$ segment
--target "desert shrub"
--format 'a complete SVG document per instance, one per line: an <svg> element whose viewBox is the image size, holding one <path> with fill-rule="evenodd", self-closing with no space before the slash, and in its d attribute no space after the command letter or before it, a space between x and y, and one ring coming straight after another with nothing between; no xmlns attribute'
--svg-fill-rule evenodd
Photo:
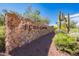
<svg viewBox="0 0 79 59"><path fill-rule="evenodd" d="M75 38L79 38L79 33L77 32L73 32L75 33L71 33L68 35Z"/></svg>
<svg viewBox="0 0 79 59"><path fill-rule="evenodd" d="M57 26L51 26L55 29L53 30L57 30L58 29Z"/></svg>
<svg viewBox="0 0 79 59"><path fill-rule="evenodd" d="M3 51L5 48L5 36L4 33L5 35L4 30L4 26L0 26L0 51Z"/></svg>
<svg viewBox="0 0 79 59"><path fill-rule="evenodd" d="M0 51L4 51L5 50L5 46L4 37L0 37Z"/></svg>
<svg viewBox="0 0 79 59"><path fill-rule="evenodd" d="M75 39L71 37L66 34L62 33L57 33L54 38L54 42L57 48L58 49L62 51L65 51L71 54L72 55L77 55L75 54L78 53L79 48L77 43ZM76 51L77 51L77 52L76 52Z"/></svg>
<svg viewBox="0 0 79 59"><path fill-rule="evenodd" d="M78 28L71 28L70 31L71 33L78 32Z"/></svg>

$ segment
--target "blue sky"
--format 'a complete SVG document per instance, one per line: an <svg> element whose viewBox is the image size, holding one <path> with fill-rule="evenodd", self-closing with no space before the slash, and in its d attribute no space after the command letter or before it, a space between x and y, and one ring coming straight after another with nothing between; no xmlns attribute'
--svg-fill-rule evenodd
<svg viewBox="0 0 79 59"><path fill-rule="evenodd" d="M75 3L77 4L70 3L72 4L64 3L59 4L57 3L50 3L52 4L48 3L35 3L31 4L33 8L41 10L40 11L42 16L47 17L49 18L50 22L50 24L55 24L57 22L58 12L61 11L65 14L67 15L67 13L70 13L70 15L77 14L79 13L79 4ZM25 3L3 3L1 4L0 2L0 12L1 14L3 9L11 10L21 13L25 12L25 10L29 4Z"/></svg>

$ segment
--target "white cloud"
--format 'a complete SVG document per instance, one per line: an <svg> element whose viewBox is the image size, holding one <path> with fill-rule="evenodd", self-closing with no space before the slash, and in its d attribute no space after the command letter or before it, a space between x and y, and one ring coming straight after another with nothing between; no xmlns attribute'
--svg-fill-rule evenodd
<svg viewBox="0 0 79 59"><path fill-rule="evenodd" d="M77 17L79 16L79 13L75 14L69 16L72 18Z"/></svg>
<svg viewBox="0 0 79 59"><path fill-rule="evenodd" d="M70 16L70 20L75 21L73 22L77 22L77 24L75 25L79 26L79 13L71 15Z"/></svg>
<svg viewBox="0 0 79 59"><path fill-rule="evenodd" d="M78 16L71 18L71 17L69 18L73 21L79 23L79 16Z"/></svg>

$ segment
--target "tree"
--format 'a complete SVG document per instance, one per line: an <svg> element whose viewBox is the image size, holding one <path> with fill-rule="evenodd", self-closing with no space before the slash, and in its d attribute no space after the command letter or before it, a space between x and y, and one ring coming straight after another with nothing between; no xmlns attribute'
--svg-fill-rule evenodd
<svg viewBox="0 0 79 59"><path fill-rule="evenodd" d="M28 6L25 13L24 12L24 17L29 18L33 21L37 22L41 22L44 23L49 24L49 19L45 17L41 16L41 14L39 10L37 9L33 9L32 6Z"/></svg>
<svg viewBox="0 0 79 59"><path fill-rule="evenodd" d="M31 18L32 12L32 6L30 4L26 9L24 14L22 15L26 18L28 18L26 17Z"/></svg>
<svg viewBox="0 0 79 59"><path fill-rule="evenodd" d="M0 24L1 26L4 25L4 16L2 15L0 15Z"/></svg>
<svg viewBox="0 0 79 59"><path fill-rule="evenodd" d="M33 11L32 19L33 19L37 22L40 18L40 11L36 9L37 10Z"/></svg>

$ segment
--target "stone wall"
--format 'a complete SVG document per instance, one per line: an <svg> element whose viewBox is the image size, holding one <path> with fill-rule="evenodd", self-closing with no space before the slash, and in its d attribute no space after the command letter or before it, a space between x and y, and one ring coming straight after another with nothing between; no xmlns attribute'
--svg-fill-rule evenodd
<svg viewBox="0 0 79 59"><path fill-rule="evenodd" d="M49 33L53 30L51 29L50 28L50 27L39 22L34 22L27 18L28 19L21 17L23 16L18 16L17 14L13 13L6 13L5 16L5 25L6 35L5 33L6 39L5 40L6 44L5 45L6 49L6 53L10 53L10 50L11 52L14 48L19 47L20 47L24 44L27 43L27 44L34 40L39 38L40 37Z"/></svg>

